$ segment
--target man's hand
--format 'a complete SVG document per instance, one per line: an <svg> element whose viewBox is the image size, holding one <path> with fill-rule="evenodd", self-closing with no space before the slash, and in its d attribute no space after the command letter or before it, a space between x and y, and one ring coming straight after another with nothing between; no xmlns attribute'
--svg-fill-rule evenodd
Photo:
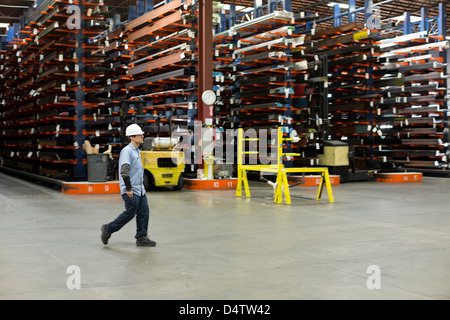
<svg viewBox="0 0 450 320"><path fill-rule="evenodd" d="M127 191L126 193L129 198L133 198L133 192L131 191Z"/></svg>

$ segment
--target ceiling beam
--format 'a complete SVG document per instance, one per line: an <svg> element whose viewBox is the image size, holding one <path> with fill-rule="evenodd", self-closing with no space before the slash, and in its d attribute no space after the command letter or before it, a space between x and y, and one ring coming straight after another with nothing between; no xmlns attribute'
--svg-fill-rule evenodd
<svg viewBox="0 0 450 320"><path fill-rule="evenodd" d="M9 5L4 5L0 4L0 8L11 8L24 9L28 9L29 7L30 6L25 6Z"/></svg>
<svg viewBox="0 0 450 320"><path fill-rule="evenodd" d="M21 18L22 17L18 17L4 16L0 16L0 20L20 20Z"/></svg>

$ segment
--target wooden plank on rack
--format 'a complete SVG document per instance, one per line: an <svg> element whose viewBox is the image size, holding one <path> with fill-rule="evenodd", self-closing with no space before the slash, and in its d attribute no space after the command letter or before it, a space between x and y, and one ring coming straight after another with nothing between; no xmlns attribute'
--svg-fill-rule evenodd
<svg viewBox="0 0 450 320"><path fill-rule="evenodd" d="M192 3L192 0L175 0L164 5L145 14L138 18L133 20L125 25L125 31L129 31L133 29L136 29L147 23L148 23L166 13L171 12L179 8L182 4L189 5Z"/></svg>
<svg viewBox="0 0 450 320"><path fill-rule="evenodd" d="M28 21L30 22L34 22L39 19L42 15L42 12L46 10L49 6L53 6L55 4L56 0L48 0L43 2L42 2L40 6L34 10L32 14L29 16Z"/></svg>
<svg viewBox="0 0 450 320"><path fill-rule="evenodd" d="M351 102L353 103L341 104L330 104L328 108L329 108L329 111L343 111L362 110L369 110L371 109L370 102Z"/></svg>
<svg viewBox="0 0 450 320"><path fill-rule="evenodd" d="M365 61L366 61L368 57L367 55L359 54L357 55L352 57L348 57L340 59L334 60L329 60L328 62L328 66L331 67L338 66L342 66L360 62Z"/></svg>
<svg viewBox="0 0 450 320"><path fill-rule="evenodd" d="M430 134L434 135L438 133L437 132L436 128L428 127L430 128L406 128L402 130L398 131L401 134L416 134L414 135L422 134L420 135L426 134Z"/></svg>
<svg viewBox="0 0 450 320"><path fill-rule="evenodd" d="M265 76L247 79L238 80L238 83L239 81L241 87L250 86L257 84L268 84L271 82L280 82L284 81L284 76L280 75L268 75L270 76Z"/></svg>
<svg viewBox="0 0 450 320"><path fill-rule="evenodd" d="M57 7L55 7L52 11L37 21L36 22L38 26L42 26L45 23L51 19L59 12L59 8Z"/></svg>
<svg viewBox="0 0 450 320"><path fill-rule="evenodd" d="M146 72L156 68L176 63L181 61L184 59L185 55L184 53L176 53L171 55L170 55L145 63L139 65L134 67L127 70L127 75L134 75Z"/></svg>
<svg viewBox="0 0 450 320"><path fill-rule="evenodd" d="M237 63L242 63L253 62L256 60L263 60L278 57L285 56L287 55L283 52L280 52L273 51L269 52L264 52L252 55L245 56L240 58L238 58Z"/></svg>
<svg viewBox="0 0 450 320"><path fill-rule="evenodd" d="M440 140L441 139L402 139L401 141L402 145L441 145Z"/></svg>
<svg viewBox="0 0 450 320"><path fill-rule="evenodd" d="M319 39L324 37L333 35L343 33L349 32L355 29L360 29L364 26L362 24L355 22L348 24L323 30L317 32L316 31L314 35L307 35L305 38L305 42L308 41Z"/></svg>
<svg viewBox="0 0 450 320"><path fill-rule="evenodd" d="M437 107L420 107L416 108L410 107L412 108L406 108L397 110L398 114L407 114L411 113L415 114L420 113L427 113L432 112L430 113L439 112L439 108Z"/></svg>
<svg viewBox="0 0 450 320"><path fill-rule="evenodd" d="M433 84L435 85L428 85L412 86L404 87L402 86L390 87L385 91L391 94L394 93L400 93L421 92L425 91L436 90L437 88L437 84Z"/></svg>
<svg viewBox="0 0 450 320"><path fill-rule="evenodd" d="M403 78L405 82L422 81L427 81L433 79L445 79L449 76L444 75L444 73L442 72L429 72L431 73L413 75L409 76Z"/></svg>
<svg viewBox="0 0 450 320"><path fill-rule="evenodd" d="M41 46L37 52L37 54L38 54L44 51L50 47L52 47L56 42L56 40L52 40L52 41L46 43L42 46Z"/></svg>
<svg viewBox="0 0 450 320"><path fill-rule="evenodd" d="M96 39L95 38L95 43L98 43L104 41L102 40L106 40L110 41L114 39L119 38L121 37L123 32L122 28L119 28L115 30L107 33L104 35Z"/></svg>
<svg viewBox="0 0 450 320"><path fill-rule="evenodd" d="M279 112L281 113L264 113L260 114L242 115L238 115L239 118L241 122L252 121L278 121L279 119L279 115L283 113L284 112Z"/></svg>
<svg viewBox="0 0 450 320"><path fill-rule="evenodd" d="M54 22L49 26L39 33L37 37L39 41L40 40L44 38L44 37L52 31L58 28L59 28L59 26L58 22Z"/></svg>
<svg viewBox="0 0 450 320"><path fill-rule="evenodd" d="M267 103L257 104L247 105L243 105L239 107L235 108L231 108L231 111L252 110L255 109L271 109L287 107L287 105L283 105L282 103L276 102L271 102Z"/></svg>
<svg viewBox="0 0 450 320"><path fill-rule="evenodd" d="M47 76L57 72L59 69L58 65L53 67L48 69L37 76L37 81L35 82L39 82L39 80L46 77Z"/></svg>
<svg viewBox="0 0 450 320"><path fill-rule="evenodd" d="M56 52L53 52L45 57L41 60L39 61L39 65L41 65L45 64L50 61L54 59L58 56L59 52L55 51Z"/></svg>
<svg viewBox="0 0 450 320"><path fill-rule="evenodd" d="M188 76L194 74L195 76L195 70L191 70L188 68L183 68L181 69L180 69L161 74L152 76L147 78L141 79L134 81L126 83L125 86L127 88L143 86L145 86L150 82L154 82L159 80L163 80L188 75Z"/></svg>
<svg viewBox="0 0 450 320"><path fill-rule="evenodd" d="M146 26L134 32L131 32L128 37L128 41L131 42L139 40L143 40L144 38L149 36L151 33L156 31L164 27L172 24L182 19L182 13L181 11L177 11L165 17L148 26Z"/></svg>

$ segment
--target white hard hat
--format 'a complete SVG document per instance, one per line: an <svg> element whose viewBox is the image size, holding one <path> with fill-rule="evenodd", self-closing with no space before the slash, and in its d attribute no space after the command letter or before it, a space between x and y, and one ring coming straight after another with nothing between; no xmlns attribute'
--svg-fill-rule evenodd
<svg viewBox="0 0 450 320"><path fill-rule="evenodd" d="M130 124L126 129L126 135L127 137L136 135L140 135L144 134L144 133L139 125L135 124Z"/></svg>

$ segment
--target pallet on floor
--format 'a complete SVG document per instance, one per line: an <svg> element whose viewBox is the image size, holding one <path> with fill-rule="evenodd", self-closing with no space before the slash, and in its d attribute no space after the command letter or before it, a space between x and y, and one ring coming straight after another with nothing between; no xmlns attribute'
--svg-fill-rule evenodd
<svg viewBox="0 0 450 320"><path fill-rule="evenodd" d="M237 178L225 179L210 179L212 180L204 179L198 179L184 178L184 188L192 190L231 190L236 189L237 185Z"/></svg>
<svg viewBox="0 0 450 320"><path fill-rule="evenodd" d="M376 182L395 183L405 183L418 182L422 182L423 174L419 172L393 172L389 173L377 173L376 176Z"/></svg>
<svg viewBox="0 0 450 320"><path fill-rule="evenodd" d="M119 181L97 182L86 182L62 182L61 191L66 194L84 195L89 194L119 194L120 190Z"/></svg>

